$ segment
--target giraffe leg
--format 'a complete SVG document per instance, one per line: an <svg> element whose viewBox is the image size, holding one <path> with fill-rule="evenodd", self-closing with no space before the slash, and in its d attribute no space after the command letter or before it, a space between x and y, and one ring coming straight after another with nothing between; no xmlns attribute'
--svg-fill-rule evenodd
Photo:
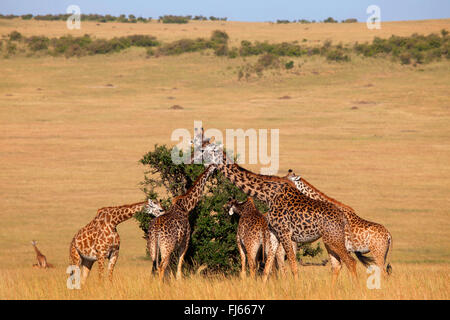
<svg viewBox="0 0 450 320"><path fill-rule="evenodd" d="M381 270L379 271L383 273L383 275L385 279L388 275L387 271L385 267L385 257L387 250L388 243L384 243L378 244L379 243L376 244L371 244L369 247L371 253L374 259L376 266Z"/></svg>
<svg viewBox="0 0 450 320"><path fill-rule="evenodd" d="M326 239L323 239L326 246L328 246L329 253L332 252L334 257L338 257L340 261L344 262L344 263L349 270L356 284L357 283L356 264L355 259L351 257L349 253L345 247L344 241L335 241L327 242ZM333 272L333 278L332 285L334 286L336 280L340 269L338 270ZM330 258L331 260L331 255Z"/></svg>
<svg viewBox="0 0 450 320"><path fill-rule="evenodd" d="M109 259L108 270L109 280L112 281L114 268L118 258L119 254L119 250L114 250L111 254Z"/></svg>
<svg viewBox="0 0 450 320"><path fill-rule="evenodd" d="M179 255L179 259L177 269L176 279L178 280L181 279L182 273L182 266L184 259L184 257L188 248L189 237L189 233L187 233L187 237L186 237L181 245L179 250L180 254Z"/></svg>
<svg viewBox="0 0 450 320"><path fill-rule="evenodd" d="M266 257L266 261L263 273L263 283L267 282L268 277L272 269L276 254L277 250L279 246L278 240L277 240L275 235L271 231L270 235L270 239L271 240L267 241L266 248L266 253L267 251ZM275 239L276 241L273 240Z"/></svg>
<svg viewBox="0 0 450 320"><path fill-rule="evenodd" d="M292 245L291 234L292 233L287 230L283 232L279 233L280 237L280 245L282 245L286 253L289 262L291 267L291 270L295 278L299 277L298 276L298 269L297 265L296 256Z"/></svg>
<svg viewBox="0 0 450 320"><path fill-rule="evenodd" d="M81 285L83 285L87 282L86 281L91 269L94 262L93 260L89 260L81 258L81 263L80 261L81 269Z"/></svg>
<svg viewBox="0 0 450 320"><path fill-rule="evenodd" d="M72 241L70 248L69 261L70 265L80 266L81 264L81 257L77 250L76 250L75 246Z"/></svg>
<svg viewBox="0 0 450 320"><path fill-rule="evenodd" d="M162 283L165 273L167 267L170 261L170 258L172 253L174 249L174 245L166 245L163 243L160 244L161 259L161 263L159 267L159 281Z"/></svg>
<svg viewBox="0 0 450 320"><path fill-rule="evenodd" d="M248 241L246 245L247 257L250 273L251 278L255 278L256 266L256 258L259 248L259 244L254 242Z"/></svg>
<svg viewBox="0 0 450 320"><path fill-rule="evenodd" d="M151 274L157 269L156 266L158 265L157 258L157 250L159 250L160 249L156 247L156 237L153 233L149 235L147 242L147 247L149 254L151 262Z"/></svg>
<svg viewBox="0 0 450 320"><path fill-rule="evenodd" d="M98 270L99 280L101 281L103 277L105 261L105 258L102 256L98 258Z"/></svg>
<svg viewBox="0 0 450 320"><path fill-rule="evenodd" d="M338 255L331 250L328 245L325 244L325 247L329 255L331 268L332 270L332 287L334 287L338 276L342 267L341 261Z"/></svg>
<svg viewBox="0 0 450 320"><path fill-rule="evenodd" d="M241 278L245 278L246 276L246 255L241 241L239 237L237 239L237 246L240 254L241 262L241 275L240 273Z"/></svg>

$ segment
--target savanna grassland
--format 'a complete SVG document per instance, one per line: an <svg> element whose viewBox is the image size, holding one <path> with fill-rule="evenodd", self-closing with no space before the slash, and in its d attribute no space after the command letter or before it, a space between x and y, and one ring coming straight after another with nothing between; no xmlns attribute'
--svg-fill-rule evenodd
<svg viewBox="0 0 450 320"><path fill-rule="evenodd" d="M239 80L238 71L244 64L256 62L257 57L218 58L208 50L172 56L148 57L145 49L132 47L118 53L68 58L43 55L0 57L0 299L364 299L448 299L450 295L450 97L450 63L447 58L424 64L404 65L385 57L367 58L353 53L349 62L331 62L320 56L289 58L294 61L294 68L286 71L268 70L262 76ZM171 132L178 127L193 130L193 120L202 120L205 128L280 129L280 176L291 168L329 195L353 207L361 217L384 224L393 235L394 244L391 256L393 275L381 284L381 290L365 289L366 271L359 265L360 291L353 286L345 268L334 292L330 290L330 267L300 267L299 279L272 277L265 286L260 279L243 281L236 277L202 276L186 271L186 278L180 281L170 280L161 285L150 273L150 263L145 258L145 241L135 219L120 225L121 247L113 284L98 282L95 265L86 287L81 290L68 290L66 286L69 244L76 231L92 219L98 208L140 201L145 197L139 186L145 170L137 161L157 143L172 145ZM105 23L83 22L81 30L67 30L65 22L0 20L0 36L5 36L15 30L26 36L43 35L54 37L69 34L80 36L86 33L101 38L139 34L152 35L163 41L210 36L213 30L226 30L232 44L237 45L243 40L278 42L299 40L312 45L331 40L335 43L349 44L398 35L439 33L443 29L450 30L450 19L383 23L381 30L367 30L365 23L337 24L285 24L230 22L190 22L186 25ZM34 239L55 269L45 270L31 269L36 255L29 241ZM243 165L253 171L259 166ZM179 105L183 109L173 110L172 105Z"/></svg>

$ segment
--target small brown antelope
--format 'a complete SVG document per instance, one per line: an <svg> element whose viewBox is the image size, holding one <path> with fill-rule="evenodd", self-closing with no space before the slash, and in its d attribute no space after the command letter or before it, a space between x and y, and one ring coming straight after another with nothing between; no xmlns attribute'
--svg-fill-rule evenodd
<svg viewBox="0 0 450 320"><path fill-rule="evenodd" d="M37 241L34 240L31 242L35 250L38 263L37 264L33 264L33 268L54 268L54 266L53 265L48 263L46 258L45 255L43 255L37 247Z"/></svg>

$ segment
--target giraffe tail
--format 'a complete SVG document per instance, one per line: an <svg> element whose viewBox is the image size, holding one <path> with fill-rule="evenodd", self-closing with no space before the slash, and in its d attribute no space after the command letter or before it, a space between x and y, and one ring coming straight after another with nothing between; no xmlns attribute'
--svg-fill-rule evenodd
<svg viewBox="0 0 450 320"><path fill-rule="evenodd" d="M354 252L359 261L366 267L367 267L375 262L374 258L367 256L366 256L360 252L356 251Z"/></svg>
<svg viewBox="0 0 450 320"><path fill-rule="evenodd" d="M386 263L387 258L390 251L392 252L393 244L392 238L390 234L389 233L388 244L385 255L384 259L384 263ZM386 272L388 275L392 274L393 269L390 263L388 261L386 268Z"/></svg>

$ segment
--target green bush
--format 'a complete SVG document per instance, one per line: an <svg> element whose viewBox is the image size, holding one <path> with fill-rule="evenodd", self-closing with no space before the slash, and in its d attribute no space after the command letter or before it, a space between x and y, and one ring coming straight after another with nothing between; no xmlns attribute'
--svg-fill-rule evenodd
<svg viewBox="0 0 450 320"><path fill-rule="evenodd" d="M294 61L290 61L285 64L285 68L288 69L288 70L293 68L294 66Z"/></svg>
<svg viewBox="0 0 450 320"><path fill-rule="evenodd" d="M48 46L50 42L49 38L48 38L44 36L32 36L28 38L27 37L26 42L30 50L33 51L45 50L48 49Z"/></svg>
<svg viewBox="0 0 450 320"><path fill-rule="evenodd" d="M189 215L189 219L192 232L188 250L185 257L186 265L197 266L205 264L208 266L208 272L219 272L225 274L235 274L239 271L240 259L236 244L236 232L239 218L235 215L230 217L223 207L230 197L242 201L246 199L246 195L231 183L219 172L212 177L206 187L201 200ZM184 194L197 178L204 170L203 165L189 164L174 164L171 159L171 150L166 145L161 146L155 145L154 150L149 152L142 157L140 162L146 169L144 180L141 184L142 189L149 199L161 199L165 209L169 208L174 197ZM149 224L153 218L144 212L138 212L135 217L146 238ZM314 256L321 251L320 247L313 248L309 245L301 245L302 255ZM258 201L254 201L261 212L267 212L267 207Z"/></svg>
<svg viewBox="0 0 450 320"><path fill-rule="evenodd" d="M181 24L185 24L189 22L189 18L186 16L185 16L166 15L165 15L159 18L159 20L163 23L172 23Z"/></svg>
<svg viewBox="0 0 450 320"><path fill-rule="evenodd" d="M327 23L337 23L339 22L331 17L329 17L322 22Z"/></svg>
<svg viewBox="0 0 450 320"><path fill-rule="evenodd" d="M26 15L22 15L21 18L24 20L31 20L33 16L32 14L24 14Z"/></svg>
<svg viewBox="0 0 450 320"><path fill-rule="evenodd" d="M343 52L343 51L338 49L334 49L329 51L328 51L326 55L326 59L329 61L344 62L350 61L350 57Z"/></svg>
<svg viewBox="0 0 450 320"><path fill-rule="evenodd" d="M119 38L123 40L120 41L129 41L129 46L146 47L150 47L157 46L160 44L159 43L156 39L156 37L147 35L131 35L124 38Z"/></svg>
<svg viewBox="0 0 450 320"><path fill-rule="evenodd" d="M194 40L192 39L183 39L162 45L158 50L157 53L163 55L178 55L187 52L193 52L200 51L205 49L210 48L210 43L207 39L199 38Z"/></svg>

